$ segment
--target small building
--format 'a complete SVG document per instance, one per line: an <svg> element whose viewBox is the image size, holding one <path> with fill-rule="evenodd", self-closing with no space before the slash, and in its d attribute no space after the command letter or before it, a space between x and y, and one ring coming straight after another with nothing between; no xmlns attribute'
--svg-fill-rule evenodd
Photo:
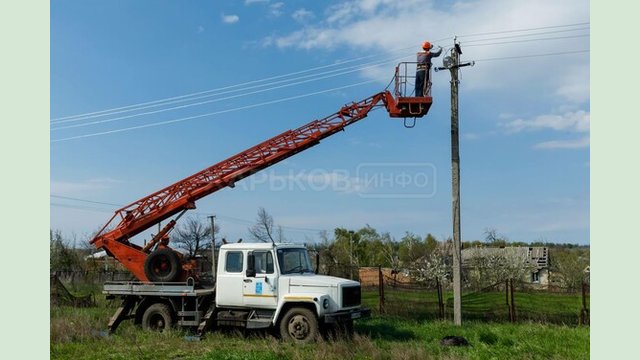
<svg viewBox="0 0 640 360"><path fill-rule="evenodd" d="M462 250L462 266L468 268L472 267L472 259L479 257L502 256L509 258L521 259L531 265L532 270L522 281L544 287L549 286L549 255L547 247L502 247L498 248L486 247L474 247Z"/></svg>
<svg viewBox="0 0 640 360"><path fill-rule="evenodd" d="M84 259L88 266L88 267L94 270L106 272L111 271L127 271L127 269L119 262L114 258L107 255L106 251L101 250L87 256L86 255Z"/></svg>

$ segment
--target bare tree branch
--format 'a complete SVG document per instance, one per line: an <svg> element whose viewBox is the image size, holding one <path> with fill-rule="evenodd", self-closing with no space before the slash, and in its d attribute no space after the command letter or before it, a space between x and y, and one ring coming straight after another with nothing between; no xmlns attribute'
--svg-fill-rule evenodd
<svg viewBox="0 0 640 360"><path fill-rule="evenodd" d="M256 220L256 224L249 228L248 230L251 236L256 240L263 242L284 242L284 237L281 225L274 232L274 224L273 217L261 206L258 211L258 215ZM273 237L275 236L277 240Z"/></svg>
<svg viewBox="0 0 640 360"><path fill-rule="evenodd" d="M176 247L189 251L189 256L194 256L201 250L209 248L211 245L211 226L205 224L198 219L193 217L189 217L175 230L175 234L172 238L172 243L176 244ZM219 233L219 227L215 225L215 232Z"/></svg>

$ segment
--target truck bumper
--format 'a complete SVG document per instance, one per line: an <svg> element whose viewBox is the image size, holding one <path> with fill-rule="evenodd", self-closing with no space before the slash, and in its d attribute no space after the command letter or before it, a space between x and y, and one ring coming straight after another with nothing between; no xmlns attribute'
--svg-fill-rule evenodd
<svg viewBox="0 0 640 360"><path fill-rule="evenodd" d="M371 317L371 310L367 308L359 308L361 309L356 309L327 314L324 317L324 323L337 323L346 321L351 320L367 318Z"/></svg>

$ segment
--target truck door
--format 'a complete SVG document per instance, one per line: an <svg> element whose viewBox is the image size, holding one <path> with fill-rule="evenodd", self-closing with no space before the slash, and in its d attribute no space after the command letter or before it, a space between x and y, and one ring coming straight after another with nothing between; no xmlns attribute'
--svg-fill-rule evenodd
<svg viewBox="0 0 640 360"><path fill-rule="evenodd" d="M247 277L245 272L245 276L243 282L243 296L244 304L248 306L266 308L275 308L277 305L277 275L275 269L273 255L271 251L253 251L254 261L254 267L256 271L255 277Z"/></svg>
<svg viewBox="0 0 640 360"><path fill-rule="evenodd" d="M246 251L236 250L223 252L223 257L219 257L220 261L218 268L216 288L216 303L221 306L234 306L243 307L242 287L245 271L245 261L244 260Z"/></svg>

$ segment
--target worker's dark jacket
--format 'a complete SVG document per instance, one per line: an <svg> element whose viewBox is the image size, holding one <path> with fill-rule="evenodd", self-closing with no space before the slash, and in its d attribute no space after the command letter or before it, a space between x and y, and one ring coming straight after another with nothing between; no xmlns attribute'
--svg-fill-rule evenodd
<svg viewBox="0 0 640 360"><path fill-rule="evenodd" d="M427 51L417 53L417 66L418 70L419 70L425 69L431 66L431 60L432 58L440 56L442 52L442 48L440 48L437 52L433 52Z"/></svg>

